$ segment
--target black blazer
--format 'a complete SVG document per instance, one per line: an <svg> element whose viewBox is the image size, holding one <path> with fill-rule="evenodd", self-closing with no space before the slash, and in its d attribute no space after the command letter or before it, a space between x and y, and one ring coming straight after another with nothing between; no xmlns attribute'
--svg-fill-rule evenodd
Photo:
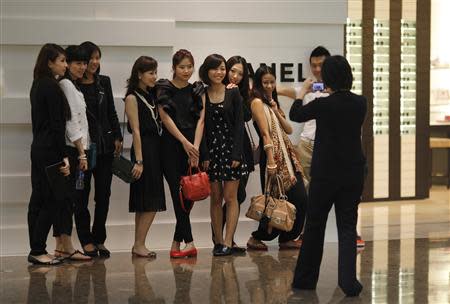
<svg viewBox="0 0 450 304"><path fill-rule="evenodd" d="M338 91L326 97L316 99L304 106L302 100L296 100L292 106L289 113L289 117L292 121L299 122L304 122L312 119L316 119L316 133L311 168L311 174L312 178L329 179L347 181L363 180L364 175L365 159L362 149L361 138L361 128L365 118L367 107L367 102L365 97L351 93L350 91Z"/></svg>
<svg viewBox="0 0 450 304"><path fill-rule="evenodd" d="M231 155L232 159L233 160L241 162L243 161L243 143L245 128L244 123L244 119L242 103L242 98L237 87L232 89L226 89L225 94L223 106L225 111L225 120L228 125L232 127L233 147ZM210 140L212 140L212 136L213 135L209 134L212 128L213 122L211 117L208 113L206 110L205 115L205 129L204 136L208 147L207 152L204 158L206 160L210 160L209 153Z"/></svg>
<svg viewBox="0 0 450 304"><path fill-rule="evenodd" d="M56 80L48 77L44 77L39 79L34 80L32 86L30 93L31 109L32 127L33 137L32 148L43 149L53 152L56 156L54 162L60 161L67 156L65 149L66 145L65 140L65 129L66 121L64 113L64 109L65 97Z"/></svg>
<svg viewBox="0 0 450 304"><path fill-rule="evenodd" d="M115 107L110 78L108 76L98 75L95 80L98 97L97 111L90 111L90 106L88 103L87 111L87 115L91 140L97 143L97 150L99 154L110 153L114 151L114 141L118 140L122 141L123 139L118 118ZM80 86L81 90L85 96L87 95L82 84ZM97 112L97 116L93 115L93 112Z"/></svg>

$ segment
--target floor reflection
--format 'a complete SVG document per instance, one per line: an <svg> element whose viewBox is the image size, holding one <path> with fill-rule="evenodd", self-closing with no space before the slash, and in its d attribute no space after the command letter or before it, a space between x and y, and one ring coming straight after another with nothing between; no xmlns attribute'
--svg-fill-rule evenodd
<svg viewBox="0 0 450 304"><path fill-rule="evenodd" d="M341 302L360 303L447 303L450 298L450 239L415 239L407 238L399 240L386 240L368 241L365 249L358 256L359 277L364 287L360 298L351 300L345 298L342 292L336 287L337 269L337 244L327 243L317 292L302 292L292 293L290 286L297 257L297 251L279 251L271 247L269 252L248 252L245 256L233 257L213 258L208 249L203 249L197 259L169 260L167 252L159 252L158 260L150 260L139 258L131 258L129 254L117 253L109 259L83 263L69 263L56 267L28 267L23 257L10 257L2 259L2 303L189 303L336 303ZM401 231L411 233L412 227L406 227Z"/></svg>
<svg viewBox="0 0 450 304"><path fill-rule="evenodd" d="M44 267L28 266L25 257L0 257L0 303L173 303L177 304L204 303L274 303L450 303L450 204L444 194L441 199L434 201L431 206L424 203L406 202L392 204L382 203L362 205L358 230L366 241L366 248L357 255L357 275L365 288L358 299L347 299L337 286L337 243L326 243L317 291L292 292L290 287L297 258L297 251L279 251L275 245L267 252L248 252L242 256L213 258L210 249L201 249L197 259L170 260L168 251L159 251L157 259L132 258L129 253L113 253L111 259L79 263L68 263L54 267Z"/></svg>

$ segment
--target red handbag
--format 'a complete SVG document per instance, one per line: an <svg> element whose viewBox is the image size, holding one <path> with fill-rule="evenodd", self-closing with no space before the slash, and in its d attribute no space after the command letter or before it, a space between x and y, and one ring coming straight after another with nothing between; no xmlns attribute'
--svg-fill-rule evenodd
<svg viewBox="0 0 450 304"><path fill-rule="evenodd" d="M184 203L184 199L194 202L206 199L210 194L210 186L209 179L207 173L200 170L200 168L197 168L198 172L192 175L192 169L190 165L187 175L180 178L180 189L179 194L182 208L185 212L189 212L192 207L188 211L185 207Z"/></svg>

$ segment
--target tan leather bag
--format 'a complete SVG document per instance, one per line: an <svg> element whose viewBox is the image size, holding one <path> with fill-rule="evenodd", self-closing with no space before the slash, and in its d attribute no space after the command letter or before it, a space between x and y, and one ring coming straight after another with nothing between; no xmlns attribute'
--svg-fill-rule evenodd
<svg viewBox="0 0 450 304"><path fill-rule="evenodd" d="M269 221L269 226L284 231L288 231L292 230L296 216L296 208L294 205L287 201L287 197L282 186L281 177L278 176L269 178L266 185L265 194L252 197L249 209L246 214L247 217L255 220L260 221L263 217L267 217ZM279 197L277 198L273 196L273 193L279 193ZM274 191L273 186L276 186L278 191Z"/></svg>

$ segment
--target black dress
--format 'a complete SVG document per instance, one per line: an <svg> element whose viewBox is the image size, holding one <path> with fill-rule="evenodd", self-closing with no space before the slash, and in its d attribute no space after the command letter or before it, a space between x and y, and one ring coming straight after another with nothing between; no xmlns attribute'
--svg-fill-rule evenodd
<svg viewBox="0 0 450 304"><path fill-rule="evenodd" d="M217 182L237 180L248 173L246 163L241 161L241 164L235 168L230 167L234 159L233 152L236 139L235 128L242 130L237 135L242 139L243 135L243 116L238 114L234 121L228 121L226 111L233 111L233 108L227 109L226 104L235 105L231 99L237 95L226 89L224 100L219 103L212 103L209 98L208 94L206 94L206 114L208 123L206 128L208 151L210 162L208 173L211 182ZM244 158L240 157L235 160L241 160ZM237 140L238 143L242 143L242 140ZM236 105L241 108L237 101ZM242 151L242 147L238 150Z"/></svg>
<svg viewBox="0 0 450 304"><path fill-rule="evenodd" d="M136 98L138 107L139 125L141 140L143 163L144 169L140 179L130 185L129 212L158 212L166 210L165 197L161 161L162 163L161 142L161 124L155 102L156 98L153 92L148 93L138 88L133 94ZM149 109L142 100L140 96L144 97L152 109ZM131 149L131 158L135 161L134 146ZM129 132L132 132L130 126L128 125Z"/></svg>

